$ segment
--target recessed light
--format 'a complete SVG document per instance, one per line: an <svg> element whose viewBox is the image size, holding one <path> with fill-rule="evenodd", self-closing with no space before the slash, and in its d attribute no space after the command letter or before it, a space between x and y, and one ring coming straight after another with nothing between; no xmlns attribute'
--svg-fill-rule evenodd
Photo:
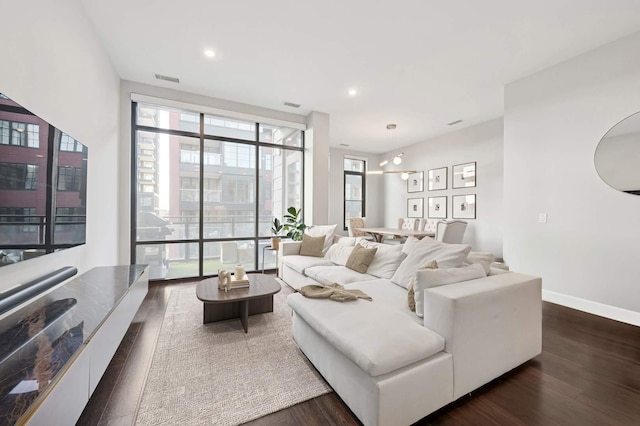
<svg viewBox="0 0 640 426"><path fill-rule="evenodd" d="M357 90L354 88L352 88L348 90L348 94L351 96L353 96L357 95Z"/></svg>
<svg viewBox="0 0 640 426"><path fill-rule="evenodd" d="M215 57L215 53L214 51L210 49L206 49L205 51L204 49L204 55L209 58L211 58Z"/></svg>

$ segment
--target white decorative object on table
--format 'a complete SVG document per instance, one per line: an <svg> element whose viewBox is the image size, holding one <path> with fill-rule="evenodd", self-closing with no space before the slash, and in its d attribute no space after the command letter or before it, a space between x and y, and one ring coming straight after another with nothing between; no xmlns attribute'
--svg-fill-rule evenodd
<svg viewBox="0 0 640 426"><path fill-rule="evenodd" d="M234 275L234 279L236 280L240 280L244 279L245 273L243 265L239 264L235 267Z"/></svg>

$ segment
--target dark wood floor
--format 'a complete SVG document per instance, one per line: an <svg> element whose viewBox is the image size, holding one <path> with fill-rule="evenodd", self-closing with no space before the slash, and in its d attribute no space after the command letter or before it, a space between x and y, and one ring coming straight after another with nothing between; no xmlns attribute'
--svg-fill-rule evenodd
<svg viewBox="0 0 640 426"><path fill-rule="evenodd" d="M545 302L543 306L543 354L422 420L417 424L497 425L640 425L640 328L606 319ZM153 284L148 294L104 376L79 421L78 425L129 425L133 423L139 400L167 303L170 289L194 284L177 284ZM308 401L248 423L255 426L274 425L356 425L360 423L334 392Z"/></svg>

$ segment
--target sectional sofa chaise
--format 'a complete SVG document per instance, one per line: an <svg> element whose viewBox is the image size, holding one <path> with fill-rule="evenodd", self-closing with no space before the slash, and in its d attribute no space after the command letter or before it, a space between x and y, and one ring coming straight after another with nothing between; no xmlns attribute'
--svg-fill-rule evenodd
<svg viewBox="0 0 640 426"><path fill-rule="evenodd" d="M362 300L341 303L325 299L306 298L299 293L291 294L286 301L293 311L293 336L299 347L342 399L365 425L409 425L518 366L541 353L541 278L494 268L492 254L470 252L469 246L440 243L429 239L419 241L411 238L403 245L386 245L348 238L336 238L323 257L300 256L301 242L281 243L281 278L295 289L310 284L342 283L347 289L360 289L372 297L372 301ZM376 248L376 253L365 274L345 267L357 242L367 248ZM421 311L423 318L409 309L407 286L414 289L417 311ZM431 260L438 262L438 270L422 269Z"/></svg>

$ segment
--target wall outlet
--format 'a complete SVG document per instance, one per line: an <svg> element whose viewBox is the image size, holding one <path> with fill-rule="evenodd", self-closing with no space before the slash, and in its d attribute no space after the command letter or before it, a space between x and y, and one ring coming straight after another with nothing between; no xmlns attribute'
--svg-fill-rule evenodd
<svg viewBox="0 0 640 426"><path fill-rule="evenodd" d="M540 223L547 223L547 214L545 213L539 213L539 217L538 219Z"/></svg>

